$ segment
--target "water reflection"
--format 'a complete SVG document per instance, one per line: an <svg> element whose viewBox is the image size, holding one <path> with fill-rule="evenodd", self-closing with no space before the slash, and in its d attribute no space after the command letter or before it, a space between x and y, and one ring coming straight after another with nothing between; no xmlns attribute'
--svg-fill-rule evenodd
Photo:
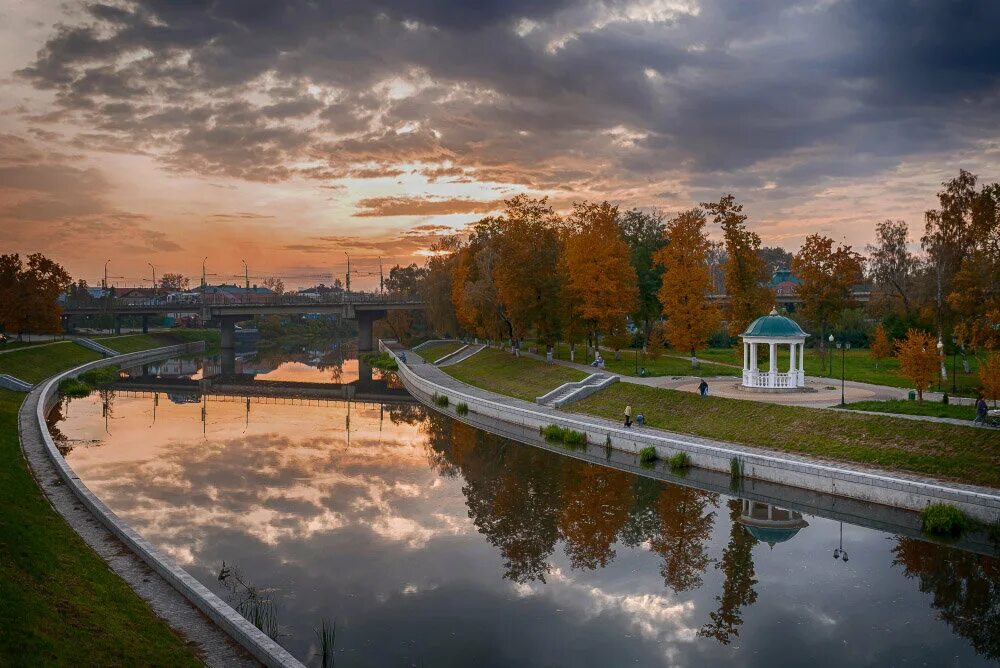
<svg viewBox="0 0 1000 668"><path fill-rule="evenodd" d="M52 417L80 477L114 510L216 592L223 560L272 592L281 642L303 660L315 660L314 629L323 617L337 620L338 665L699 665L732 662L753 665L940 663L976 665L998 658L1000 579L996 559L845 524L852 560L831 563L830 550L838 544L838 523L638 476L507 441L408 404L255 397L249 411L245 399L203 396L198 404L175 403L118 391L65 403Z"/></svg>

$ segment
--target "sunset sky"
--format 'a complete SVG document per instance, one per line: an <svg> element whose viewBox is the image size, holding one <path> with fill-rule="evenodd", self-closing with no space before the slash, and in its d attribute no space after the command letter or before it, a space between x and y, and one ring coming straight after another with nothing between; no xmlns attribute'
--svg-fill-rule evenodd
<svg viewBox="0 0 1000 668"><path fill-rule="evenodd" d="M98 283L107 259L116 282L148 279L150 268L199 276L204 256L213 281L232 279L248 261L251 276L284 275L293 286L343 277L346 251L352 255L355 287L377 283L377 255L389 265L419 261L437 235L460 230L516 193L547 195L559 210L582 198L674 212L731 191L745 204L753 228L767 244L796 250L808 233L820 232L862 247L881 218L906 219L916 239L941 182L965 168L992 182L1000 178L1000 2L733 1L405 0L304 1L228 0L89 3L0 0L0 252L44 252L90 283Z"/></svg>

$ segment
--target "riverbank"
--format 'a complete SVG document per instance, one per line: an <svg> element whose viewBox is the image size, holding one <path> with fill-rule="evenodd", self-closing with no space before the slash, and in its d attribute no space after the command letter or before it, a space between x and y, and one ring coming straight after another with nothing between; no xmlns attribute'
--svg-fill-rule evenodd
<svg viewBox="0 0 1000 668"><path fill-rule="evenodd" d="M644 447L653 447L662 460L684 451L694 467L729 472L734 465L749 482L768 481L911 510L920 510L930 503L948 503L960 507L972 516L989 523L1000 520L1000 497L994 488L959 482L942 482L939 478L860 463L848 462L728 441L646 427L625 429L617 415L608 418L558 410L486 391L460 381L431 365L421 363L418 356L410 365L400 365L400 375L409 390L424 403L435 404L434 395L447 395L452 404L465 403L471 412L536 430L551 423L586 433L589 441L636 454ZM886 421L902 429L926 426L897 418L852 414L865 420ZM807 421L800 425L800 435L816 430ZM844 417L844 413L815 410L811 412ZM738 421L742 419L767 420L761 417L733 416ZM767 404L740 402L752 407L767 408ZM990 432L969 429L974 437ZM986 463L992 470L996 464ZM949 430L962 429L948 426Z"/></svg>
<svg viewBox="0 0 1000 668"><path fill-rule="evenodd" d="M0 389L0 593L0 664L7 665L151 665L196 666L202 663L190 645L152 612L150 608L81 538L54 510L27 468L18 438L18 411L26 395ZM66 343L70 350L91 353L78 345ZM66 357L57 357L51 365L67 365Z"/></svg>

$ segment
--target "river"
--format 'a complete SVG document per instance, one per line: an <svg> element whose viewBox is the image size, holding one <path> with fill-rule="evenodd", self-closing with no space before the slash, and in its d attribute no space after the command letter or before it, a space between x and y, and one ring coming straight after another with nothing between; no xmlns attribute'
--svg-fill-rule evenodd
<svg viewBox="0 0 1000 668"><path fill-rule="evenodd" d="M336 623L336 666L700 666L991 665L1000 658L1000 558L655 479L508 440L453 420L416 403L396 384L349 361L333 369L302 361L259 364L250 359L237 364L238 378L204 384L219 369L216 361L176 360L137 369L117 388L65 401L50 414L50 428L78 476L117 514L209 588L248 612L301 661L318 666L320 624Z"/></svg>

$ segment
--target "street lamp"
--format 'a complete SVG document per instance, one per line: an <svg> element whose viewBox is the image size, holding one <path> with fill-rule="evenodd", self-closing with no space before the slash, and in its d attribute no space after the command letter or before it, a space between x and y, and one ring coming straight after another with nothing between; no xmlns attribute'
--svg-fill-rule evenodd
<svg viewBox="0 0 1000 668"><path fill-rule="evenodd" d="M942 376L946 371L945 360L944 362L943 353L944 345L942 340L940 337L936 346L938 353L938 357L941 367L941 373L939 373L939 391L943 390Z"/></svg>
<svg viewBox="0 0 1000 668"><path fill-rule="evenodd" d="M202 291L203 299L206 292L207 285L206 276L206 265L208 257L207 255L203 260L202 269Z"/></svg>
<svg viewBox="0 0 1000 668"><path fill-rule="evenodd" d="M850 348L850 343L845 341L836 342L836 347L842 351L842 376L841 399L840 406L846 406L845 395L845 379L846 357L846 350ZM833 344L836 339L832 333L829 338L830 343Z"/></svg>
<svg viewBox="0 0 1000 668"><path fill-rule="evenodd" d="M350 284L350 257L349 253L345 251L345 255L347 256L347 261L346 284L346 293L350 293L351 289Z"/></svg>
<svg viewBox="0 0 1000 668"><path fill-rule="evenodd" d="M849 560L848 556L847 551L843 549L843 524L841 521L840 526L840 530L839 547L834 550L833 555L833 559L842 559L845 563Z"/></svg>
<svg viewBox="0 0 1000 668"><path fill-rule="evenodd" d="M152 271L152 278L153 296L155 300L157 290L156 277L155 270L155 266L151 263L147 262L148 266L150 266Z"/></svg>
<svg viewBox="0 0 1000 668"><path fill-rule="evenodd" d="M250 287L248 275L248 267L247 263L245 259L241 259L241 261L244 265L245 275L245 287L248 291Z"/></svg>
<svg viewBox="0 0 1000 668"><path fill-rule="evenodd" d="M105 264L104 269L104 278L102 287L107 291L108 285L108 264L112 260L108 259Z"/></svg>

